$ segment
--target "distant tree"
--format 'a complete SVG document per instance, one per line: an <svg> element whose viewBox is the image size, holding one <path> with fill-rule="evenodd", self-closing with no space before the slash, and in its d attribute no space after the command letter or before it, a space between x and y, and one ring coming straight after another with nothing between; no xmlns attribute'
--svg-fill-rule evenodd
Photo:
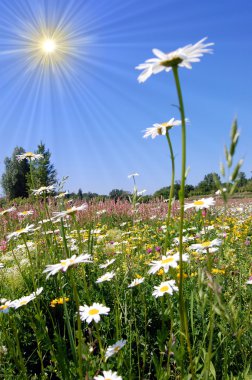
<svg viewBox="0 0 252 380"><path fill-rule="evenodd" d="M221 181L220 176L216 173L210 173L206 175L205 175L203 180L198 184L195 190L196 190L201 194L208 194L212 192L212 191L216 191L217 189L216 183L214 178L216 178L220 181Z"/></svg>
<svg viewBox="0 0 252 380"><path fill-rule="evenodd" d="M128 199L128 197L130 194L130 193L121 189L122 190L117 189L113 189L109 194L109 196L110 198L115 200L117 201L119 199Z"/></svg>
<svg viewBox="0 0 252 380"><path fill-rule="evenodd" d="M31 183L31 179L30 176L27 176L27 180L29 188L30 189L34 188L36 189L41 187L42 186L48 186L56 184L57 180L57 173L53 165L50 160L51 159L51 155L50 151L46 148L44 143L40 142L35 153L38 154L42 154L43 158L38 160L32 161L31 164L32 173L34 185Z"/></svg>
<svg viewBox="0 0 252 380"><path fill-rule="evenodd" d="M238 176L237 183L237 187L239 188L245 186L247 184L248 180L246 177L246 176L245 172L243 172L241 171Z"/></svg>
<svg viewBox="0 0 252 380"><path fill-rule="evenodd" d="M28 191L26 179L30 171L29 163L25 159L19 162L16 158L16 156L25 153L25 150L21 147L15 147L11 158L6 157L4 161L5 167L5 171L2 176L1 184L3 188L5 194L9 199L13 199L19 197L28 197Z"/></svg>
<svg viewBox="0 0 252 380"><path fill-rule="evenodd" d="M77 194L78 198L82 200L83 198L83 193L81 188L79 189Z"/></svg>

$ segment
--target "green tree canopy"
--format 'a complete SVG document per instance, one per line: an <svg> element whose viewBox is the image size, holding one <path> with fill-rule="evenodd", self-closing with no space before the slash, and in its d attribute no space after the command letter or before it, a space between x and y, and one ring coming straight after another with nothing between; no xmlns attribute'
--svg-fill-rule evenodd
<svg viewBox="0 0 252 380"><path fill-rule="evenodd" d="M44 143L40 142L35 153L38 154L42 154L44 158L37 160L31 162L32 175L34 184L31 183L31 179L30 176L27 176L27 180L29 188L29 189L33 189L33 185L35 189L37 189L43 186L48 186L56 184L57 180L57 173L55 169L53 164L51 162L51 155L50 151L46 148Z"/></svg>
<svg viewBox="0 0 252 380"><path fill-rule="evenodd" d="M26 179L30 172L29 164L26 159L19 162L15 156L25 153L25 150L21 147L15 147L11 158L6 157L4 161L5 167L5 171L2 176L1 184L3 188L5 194L9 199L13 199L19 197L28 197L28 192L27 183Z"/></svg>

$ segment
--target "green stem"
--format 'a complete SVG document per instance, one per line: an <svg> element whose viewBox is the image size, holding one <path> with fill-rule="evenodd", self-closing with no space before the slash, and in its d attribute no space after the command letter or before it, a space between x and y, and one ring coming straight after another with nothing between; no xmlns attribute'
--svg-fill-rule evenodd
<svg viewBox="0 0 252 380"><path fill-rule="evenodd" d="M179 284L179 307L181 326L181 335L180 335L182 354L182 366L183 366L184 334L186 338L187 348L189 356L192 378L195 378L190 340L188 329L188 325L185 304L183 296L183 262L182 258L183 252L183 237L184 215L184 198L185 192L186 158L186 127L185 114L182 93L178 73L178 66L173 66L173 73L175 81L179 103L179 107L181 116L182 136L182 141L181 178L181 182L179 195L180 207L180 217L179 240L179 265L180 269ZM182 376L183 374L183 367L182 368Z"/></svg>
<svg viewBox="0 0 252 380"><path fill-rule="evenodd" d="M170 152L170 155L172 167L172 172L170 189L169 198L168 209L166 223L166 233L164 250L164 254L166 254L168 244L169 232L169 228L171 212L172 201L174 192L175 171L175 159L174 155L171 141L168 129L166 132L166 136Z"/></svg>

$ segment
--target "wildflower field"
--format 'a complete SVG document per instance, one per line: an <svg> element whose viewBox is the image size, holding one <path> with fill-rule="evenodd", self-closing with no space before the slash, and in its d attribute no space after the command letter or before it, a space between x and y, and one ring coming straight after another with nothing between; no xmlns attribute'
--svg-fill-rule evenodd
<svg viewBox="0 0 252 380"><path fill-rule="evenodd" d="M186 338L181 341L180 301L178 289L180 276L178 251L179 221L178 206L174 204L170 225L166 227L166 213L167 203L157 202L134 207L128 202L100 202L87 205L76 204L70 208L66 200L58 197L56 205L44 198L17 209L12 208L1 211L1 304L0 308L1 340L0 356L1 364L0 374L3 379L47 378L56 379L118 379L175 379L195 377L205 379L250 379L251 349L251 270L252 202L248 201L230 203L226 211L222 205L208 207L206 213L193 207L187 210L183 233L183 275L184 281L183 298L186 323ZM164 252L164 247L167 236L169 249ZM187 335L190 342L190 352L187 345Z"/></svg>
<svg viewBox="0 0 252 380"><path fill-rule="evenodd" d="M19 162L27 160L30 166L30 181L31 185L29 201L20 205L8 204L0 213L0 296L0 379L53 379L138 380L194 379L251 380L252 376L251 360L252 356L251 311L252 282L251 261L252 227L252 200L233 201L242 159L234 166L234 159L239 133L236 119L232 125L230 146L225 148L225 162L220 165L221 181L216 178L217 193L206 198L190 200L185 199L185 185L188 172L186 164L186 120L179 76L179 68L191 69L191 63L198 62L204 53L211 53L212 43L207 43L205 38L195 44L186 46L166 54L156 49L152 50L155 56L135 68L142 70L138 80L144 83L150 76L164 71L173 73L177 95L181 120L172 119L147 129L144 136L155 138L161 135L167 139L171 162L171 180L169 200L142 203L142 192L138 192L136 184L137 172L128 176L133 179L134 189L128 201L112 201L81 203L71 203L53 184L35 189L31 162L42 159L41 155L28 152L16 156ZM172 142L172 127L181 128L181 173L179 200L174 200L175 164Z"/></svg>

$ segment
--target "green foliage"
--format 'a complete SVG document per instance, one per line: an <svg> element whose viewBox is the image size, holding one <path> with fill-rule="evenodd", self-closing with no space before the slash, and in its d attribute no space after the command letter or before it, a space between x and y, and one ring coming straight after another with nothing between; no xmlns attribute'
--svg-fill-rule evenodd
<svg viewBox="0 0 252 380"><path fill-rule="evenodd" d="M50 151L46 148L44 143L40 142L35 153L37 154L41 154L44 156L41 159L32 161L30 165L31 165L32 175L34 184L31 183L31 179L30 175L27 175L27 181L29 189L33 189L33 185L35 189L37 189L43 186L55 185L57 181L57 173L54 166L51 162L51 155Z"/></svg>
<svg viewBox="0 0 252 380"><path fill-rule="evenodd" d="M5 194L9 199L13 199L19 197L28 197L28 192L26 179L30 172L29 165L26 159L19 162L16 158L16 156L25 153L25 150L21 147L15 147L11 158L6 157L4 161L5 167L5 171L2 177L1 184L3 188Z"/></svg>
<svg viewBox="0 0 252 380"><path fill-rule="evenodd" d="M113 189L109 194L109 196L110 198L115 200L122 199L129 199L129 197L130 193L121 189L120 190L118 189Z"/></svg>

